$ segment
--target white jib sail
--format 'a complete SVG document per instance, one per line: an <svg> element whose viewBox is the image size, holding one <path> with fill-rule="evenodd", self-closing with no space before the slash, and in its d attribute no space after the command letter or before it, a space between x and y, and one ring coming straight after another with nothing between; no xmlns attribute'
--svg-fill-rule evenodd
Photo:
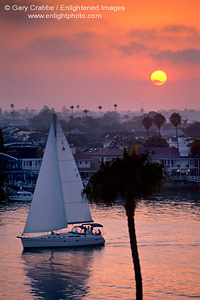
<svg viewBox="0 0 200 300"><path fill-rule="evenodd" d="M56 134L58 159L60 171L62 185L64 198L65 207L67 219L68 224L80 223L85 222L91 222L92 220L89 205L87 199L83 198L81 194L83 189L82 179L81 178L78 170L71 150L60 125L57 121L56 124L57 124L56 128L57 132Z"/></svg>
<svg viewBox="0 0 200 300"><path fill-rule="evenodd" d="M46 231L56 230L67 227L67 223L64 203L63 199L63 195L60 175L57 155L56 142L54 129L53 122L52 122L42 162L34 194L29 213L26 224L24 229L24 233L41 232L48 232Z"/></svg>

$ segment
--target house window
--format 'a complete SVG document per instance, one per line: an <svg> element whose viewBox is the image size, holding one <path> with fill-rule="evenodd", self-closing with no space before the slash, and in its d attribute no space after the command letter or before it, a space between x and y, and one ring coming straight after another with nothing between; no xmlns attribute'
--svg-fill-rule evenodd
<svg viewBox="0 0 200 300"><path fill-rule="evenodd" d="M29 161L29 166L32 166L32 161Z"/></svg>

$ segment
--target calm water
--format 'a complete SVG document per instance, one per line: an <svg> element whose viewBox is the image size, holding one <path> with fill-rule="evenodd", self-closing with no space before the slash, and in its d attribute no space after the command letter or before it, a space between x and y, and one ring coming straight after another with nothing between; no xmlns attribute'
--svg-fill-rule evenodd
<svg viewBox="0 0 200 300"><path fill-rule="evenodd" d="M104 232L106 243L105 247L60 250L42 250L23 253L21 243L15 236L22 232L30 204L9 203L0 206L0 300L24 299L28 300L35 299L58 300L65 299L76 300L83 299L87 300L100 299L135 299L135 286L133 275L132 259L130 251L126 218L123 207L119 205L110 208L91 206L93 219L104 224ZM138 206L136 213L136 225L144 288L144 300L163 299L200 299L200 217L200 195L197 191L176 193L172 191L167 193L158 199L150 202L141 202Z"/></svg>

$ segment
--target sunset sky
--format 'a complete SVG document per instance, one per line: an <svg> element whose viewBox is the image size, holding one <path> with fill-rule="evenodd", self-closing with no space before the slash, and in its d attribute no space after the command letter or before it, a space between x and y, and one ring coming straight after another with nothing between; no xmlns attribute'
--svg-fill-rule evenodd
<svg viewBox="0 0 200 300"><path fill-rule="evenodd" d="M17 5L44 4L57 6L56 4L125 6L125 11L114 12L100 11L94 13L102 13L102 20L66 20L48 19L44 20L28 19L27 14L23 11L4 10L4 4L14 5L16 1L12 0L2 0L0 23L1 31L1 93L0 107L5 110L10 108L12 102L17 110L26 107L40 110L45 105L58 111L62 110L63 106L80 105L80 109L98 110L97 106L101 105L104 111L113 109L113 104L118 104L118 110L139 110L143 104L145 111L176 108L177 109L200 109L200 20L200 0L168 0L164 1L156 0L81 0L74 1L62 0L18 0ZM154 85L151 81L151 73L156 70L162 70L166 72L168 79L166 83L161 86Z"/></svg>

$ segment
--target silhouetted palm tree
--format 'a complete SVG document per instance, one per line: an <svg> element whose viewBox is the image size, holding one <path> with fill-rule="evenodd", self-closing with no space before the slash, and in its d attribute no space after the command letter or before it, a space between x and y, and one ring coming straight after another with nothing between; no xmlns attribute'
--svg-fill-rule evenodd
<svg viewBox="0 0 200 300"><path fill-rule="evenodd" d="M160 132L161 127L166 121L165 117L161 114L160 113L156 113L153 117L153 123L155 124L158 129L159 133L159 135L161 135Z"/></svg>
<svg viewBox="0 0 200 300"><path fill-rule="evenodd" d="M115 122L116 120L116 114L117 104L114 104L115 112Z"/></svg>
<svg viewBox="0 0 200 300"><path fill-rule="evenodd" d="M100 119L101 117L101 112L102 106L98 106L98 108L100 112Z"/></svg>
<svg viewBox="0 0 200 300"><path fill-rule="evenodd" d="M89 111L89 110L86 109L83 111L85 115L86 118L87 116L87 115Z"/></svg>
<svg viewBox="0 0 200 300"><path fill-rule="evenodd" d="M125 148L124 151L123 159L118 158L113 162L101 163L99 171L94 174L91 178L88 187L84 190L89 199L94 201L97 203L101 202L112 205L118 197L123 199L127 217L129 231L130 243L134 267L136 284L136 299L139 300L143 299L142 284L142 279L137 244L134 218L136 205L138 200L149 196L158 191L163 177L162 170L162 166L148 160L148 154L143 154L137 155L135 151L133 151L129 154Z"/></svg>
<svg viewBox="0 0 200 300"><path fill-rule="evenodd" d="M178 126L181 122L181 116L177 113L173 113L170 117L169 119L171 123L176 129L176 133L177 147L179 150L178 137L178 132L177 128Z"/></svg>
<svg viewBox="0 0 200 300"><path fill-rule="evenodd" d="M199 157L200 159L200 138L196 138L196 140L195 138L191 145L191 150L192 154L196 157Z"/></svg>
<svg viewBox="0 0 200 300"><path fill-rule="evenodd" d="M149 136L149 130L153 123L152 119L148 116L146 116L142 119L142 123L145 128L147 131L147 136Z"/></svg>
<svg viewBox="0 0 200 300"><path fill-rule="evenodd" d="M70 106L71 111L71 115L73 118L73 112L74 106L72 106L74 105Z"/></svg>
<svg viewBox="0 0 200 300"><path fill-rule="evenodd" d="M15 118L15 113L14 108L14 104L12 104L10 105L11 109L11 115L14 120Z"/></svg>

